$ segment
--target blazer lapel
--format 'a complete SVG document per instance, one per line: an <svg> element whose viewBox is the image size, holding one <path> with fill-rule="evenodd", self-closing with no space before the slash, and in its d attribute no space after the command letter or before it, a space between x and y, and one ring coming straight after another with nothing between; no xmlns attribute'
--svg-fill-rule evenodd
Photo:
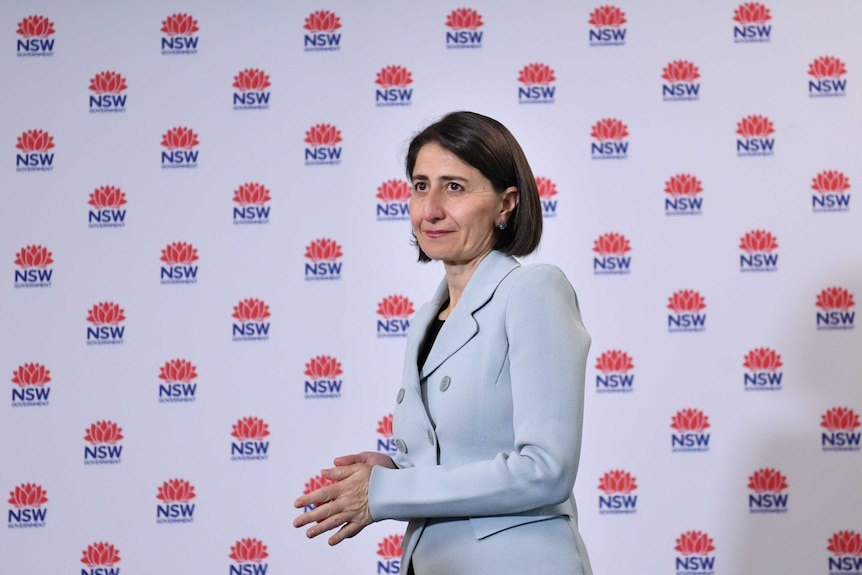
<svg viewBox="0 0 862 575"><path fill-rule="evenodd" d="M436 368L473 338L478 331L478 325L472 315L490 300L499 283L514 269L520 265L515 259L496 251L491 251L480 263L474 272L460 299L442 327L419 374L420 379L429 376ZM437 293L440 298L435 297L435 304L422 329L426 330L448 292L445 277ZM417 356L414 352L414 363Z"/></svg>
<svg viewBox="0 0 862 575"><path fill-rule="evenodd" d="M438 313L440 307L448 296L448 286L445 278L440 282L432 299L421 307L410 321L409 335L405 352L405 360L404 381L419 390L420 380L417 366L419 349L431 323Z"/></svg>

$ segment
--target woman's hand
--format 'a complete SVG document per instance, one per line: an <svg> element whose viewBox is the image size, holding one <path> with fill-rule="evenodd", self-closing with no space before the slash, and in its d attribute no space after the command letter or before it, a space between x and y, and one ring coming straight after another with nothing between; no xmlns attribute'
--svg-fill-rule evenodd
<svg viewBox="0 0 862 575"><path fill-rule="evenodd" d="M328 540L329 545L335 545L347 538L353 537L373 521L368 506L368 487L372 468L375 464L395 469L394 462L387 456L372 452L365 452L334 459L336 467L322 470L322 477L335 482L296 499L294 504L297 509L313 505L314 509L304 513L294 520L294 527L300 527L314 523L306 532L309 539L333 529L340 528Z"/></svg>

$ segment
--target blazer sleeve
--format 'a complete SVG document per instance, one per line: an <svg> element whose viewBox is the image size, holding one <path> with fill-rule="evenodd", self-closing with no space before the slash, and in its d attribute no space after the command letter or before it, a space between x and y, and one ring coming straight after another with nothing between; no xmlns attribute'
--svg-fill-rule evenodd
<svg viewBox="0 0 862 575"><path fill-rule="evenodd" d="M396 470L374 467L369 488L369 508L374 519L406 519L422 517L456 517L513 514L563 502L571 496L580 453L586 361L590 338L582 322L575 292L562 272L554 266L539 265L520 268L505 305L505 323L513 407L514 449L508 453L499 453L492 459L457 465L420 466Z"/></svg>

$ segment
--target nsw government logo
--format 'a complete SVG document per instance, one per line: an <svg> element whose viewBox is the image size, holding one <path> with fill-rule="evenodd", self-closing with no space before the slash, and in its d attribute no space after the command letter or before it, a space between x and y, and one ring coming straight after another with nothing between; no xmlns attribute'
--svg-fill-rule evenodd
<svg viewBox="0 0 862 575"><path fill-rule="evenodd" d="M397 106L409 106L412 102L412 88L406 87L413 83L412 75L407 68L397 65L392 65L382 68L377 74L375 82L380 88L375 90L375 102L378 107Z"/></svg>
<svg viewBox="0 0 862 575"><path fill-rule="evenodd" d="M239 302L234 307L232 317L237 321L232 324L232 337L234 342L247 341L265 341L269 339L270 322L264 320L270 317L269 306L262 300L254 298L248 298Z"/></svg>
<svg viewBox="0 0 862 575"><path fill-rule="evenodd" d="M830 575L858 575L862 574L862 535L853 531L840 531L833 534L828 543L827 550L832 554L828 559L828 569Z"/></svg>
<svg viewBox="0 0 862 575"><path fill-rule="evenodd" d="M269 224L270 208L268 204L271 201L269 189L258 183L245 183L235 190L233 200L240 207L234 206L233 211L233 222L236 225L253 224Z"/></svg>
<svg viewBox="0 0 862 575"><path fill-rule="evenodd" d="M261 419L257 417L246 417L238 420L233 426L231 436L237 440L231 443L231 461L264 460L268 459L269 440L263 440L270 435L267 424Z"/></svg>
<svg viewBox="0 0 862 575"><path fill-rule="evenodd" d="M197 377L196 368L191 362L185 359L174 359L166 362L160 369L159 379L163 381L159 386L159 403L183 403L194 402L196 398L196 381Z"/></svg>
<svg viewBox="0 0 862 575"><path fill-rule="evenodd" d="M125 226L126 209L122 207L127 203L126 196L118 187L110 186L103 186L95 189L89 196L88 205L92 206L88 213L88 228L119 228Z"/></svg>
<svg viewBox="0 0 862 575"><path fill-rule="evenodd" d="M49 501L46 496L47 492L40 485L33 483L23 483L11 490L8 502L11 506L8 512L7 528L40 528L45 527L46 523L47 508L41 507Z"/></svg>
<svg viewBox="0 0 862 575"><path fill-rule="evenodd" d="M377 451L392 456L397 452L397 446L394 438L393 425L393 414L390 413L382 418L377 425L377 432L379 436L377 442Z"/></svg>
<svg viewBox="0 0 862 575"><path fill-rule="evenodd" d="M309 52L336 51L341 49L341 33L336 31L340 29L341 25L339 17L333 12L326 10L320 10L311 13L305 20L303 28L308 32L304 36L304 51Z"/></svg>
<svg viewBox="0 0 862 575"><path fill-rule="evenodd" d="M412 193L410 185L404 180L392 180L384 181L377 189L376 198L379 200L376 206L376 215L377 221L403 221L409 219L409 203Z"/></svg>
<svg viewBox="0 0 862 575"><path fill-rule="evenodd" d="M46 131L38 129L24 131L17 139L16 147L21 153L16 153L16 172L45 172L53 170L54 153L48 151L55 147L52 136Z"/></svg>
<svg viewBox="0 0 862 575"><path fill-rule="evenodd" d="M671 197L665 199L665 215L701 215L703 199L700 195L703 191L701 180L690 174L677 174L669 179L666 183L664 192Z"/></svg>
<svg viewBox="0 0 862 575"><path fill-rule="evenodd" d="M859 415L851 409L846 407L833 407L822 415L820 426L825 429L821 437L821 444L823 452L852 451L860 451L860 439L862 439L862 432L857 431L861 424Z"/></svg>
<svg viewBox="0 0 862 575"><path fill-rule="evenodd" d="M254 68L241 70L235 77L232 85L237 91L233 93L233 110L264 110L269 108L269 103L271 92L267 90L271 85L268 75L262 70Z"/></svg>
<svg viewBox="0 0 862 575"><path fill-rule="evenodd" d="M108 420L93 422L86 430L84 440L91 445L84 447L84 465L115 464L120 464L123 446L117 444L123 439L122 430L116 423Z"/></svg>
<svg viewBox="0 0 862 575"><path fill-rule="evenodd" d="M230 548L231 552L229 557L234 563L230 565L229 575L266 575L269 564L263 560L269 557L266 546L259 540L255 538L245 538L236 541L234 545Z"/></svg>
<svg viewBox="0 0 862 575"><path fill-rule="evenodd" d="M396 574L401 573L400 559L402 550L403 535L390 535L378 543L377 555L381 558L377 562L376 573L381 574Z"/></svg>
<svg viewBox="0 0 862 575"><path fill-rule="evenodd" d="M703 411L693 408L685 408L677 412L672 418L671 428L677 432L672 434L672 452L704 452L709 451L709 443L711 435L704 431L711 426L708 417Z"/></svg>
<svg viewBox="0 0 862 575"><path fill-rule="evenodd" d="M593 251L599 256L593 258L593 267L594 275L622 275L630 273L631 257L627 255L631 250L629 241L624 235L617 233L611 232L599 236L594 242Z"/></svg>
<svg viewBox="0 0 862 575"><path fill-rule="evenodd" d="M590 14L589 23L592 27L589 31L589 42L590 46L621 46L625 45L626 35L627 30L623 25L627 22L624 12L615 6L606 5L597 8Z"/></svg>
<svg viewBox="0 0 862 575"><path fill-rule="evenodd" d="M196 497L194 486L184 479L171 479L164 482L158 489L156 498L163 503L156 505L156 524L190 523L194 521L195 504L189 502Z"/></svg>
<svg viewBox="0 0 862 575"><path fill-rule="evenodd" d="M82 569L80 575L120 575L120 568L115 565L121 561L118 549L113 544L105 542L95 542L87 547L83 552L83 556L80 561L88 568Z"/></svg>
<svg viewBox="0 0 862 575"><path fill-rule="evenodd" d="M620 470L612 470L605 473L600 479L598 489L605 494L599 496L599 514L632 514L637 512L637 495L632 493L637 489L635 478L628 471Z"/></svg>
<svg viewBox="0 0 862 575"><path fill-rule="evenodd" d="M323 487L325 487L334 483L334 481L326 478L322 474L308 479L310 480L304 484L303 495L309 494ZM312 504L304 507L304 513L315 509L316 505Z"/></svg>
<svg viewBox="0 0 862 575"><path fill-rule="evenodd" d="M847 73L845 65L840 59L832 56L823 56L813 61L809 66L808 75L815 79L809 80L808 87L810 97L841 97L846 95L846 85L847 81L844 77Z"/></svg>
<svg viewBox="0 0 862 575"><path fill-rule="evenodd" d="M850 194L846 191L850 188L849 179L841 172L833 170L826 170L819 173L813 180L811 188L818 193L812 195L812 208L814 212L834 212L849 211Z"/></svg>
<svg viewBox="0 0 862 575"><path fill-rule="evenodd" d="M22 248L17 254L14 262L20 269L16 269L14 273L14 284L16 288L44 288L51 287L51 283L53 271L49 266L53 263L52 254L48 249L40 245L30 245Z"/></svg>
<svg viewBox="0 0 862 575"><path fill-rule="evenodd" d="M518 88L518 99L520 104L554 104L555 92L556 87L552 84L556 79L554 72L550 67L542 63L531 63L523 67L519 72L518 81L523 85Z"/></svg>
<svg viewBox="0 0 862 575"><path fill-rule="evenodd" d="M738 138L736 148L738 157L765 156L770 156L774 155L774 150L775 138L770 136L775 132L773 124L767 117L759 115L751 115L741 119L738 123L736 133L742 138Z"/></svg>
<svg viewBox="0 0 862 575"><path fill-rule="evenodd" d="M193 245L185 242L174 242L166 246L161 253L160 261L164 263L160 270L160 285L170 285L193 284L197 282L198 265L193 265L198 259L197 250Z"/></svg>
<svg viewBox="0 0 862 575"><path fill-rule="evenodd" d="M446 32L446 46L448 49L477 48L481 48L483 33L480 29L483 25L482 17L476 10L469 8L459 8L454 10L447 16L446 25L450 30Z"/></svg>
<svg viewBox="0 0 862 575"><path fill-rule="evenodd" d="M51 388L47 384L51 381L50 372L44 365L37 363L24 363L13 372L12 383L18 386L12 388L11 407L33 407L48 406Z"/></svg>
<svg viewBox="0 0 862 575"><path fill-rule="evenodd" d="M761 230L753 230L748 232L741 238L739 248L744 252L740 256L740 272L770 272L777 271L778 255L775 251L778 247L777 238L767 231Z"/></svg>
<svg viewBox="0 0 862 575"><path fill-rule="evenodd" d="M684 289L676 292L670 297L667 308L673 312L668 315L668 331L672 333L677 332L700 332L705 330L706 313L700 313L706 308L705 299L696 291Z"/></svg>
<svg viewBox="0 0 862 575"><path fill-rule="evenodd" d="M125 320L124 311L119 305L113 302L102 302L94 305L88 312L87 321L93 325L87 328L87 345L114 345L123 343L125 326L119 325Z"/></svg>
<svg viewBox="0 0 862 575"><path fill-rule="evenodd" d="M711 555L715 549L712 539L706 533L699 531L689 531L681 534L676 540L675 550L679 554L675 559L676 575L714 575L715 557Z"/></svg>
<svg viewBox="0 0 862 575"><path fill-rule="evenodd" d="M591 155L593 160L614 159L623 159L627 158L627 151L629 142L626 139L629 135L627 127L622 121L612 118L607 118L599 121L592 127L591 137L597 141L591 143Z"/></svg>
<svg viewBox="0 0 862 575"><path fill-rule="evenodd" d="M604 352L599 356L595 367L598 372L596 378L596 392L601 393L629 393L633 391L634 375L629 373L634 367L632 358L625 352L618 350L609 350Z"/></svg>
<svg viewBox="0 0 862 575"><path fill-rule="evenodd" d="M89 109L90 113L102 113L125 112L126 100L128 95L124 94L127 88L126 79L118 73L113 71L104 71L99 73L90 80L89 90L95 94L90 96L89 101Z"/></svg>
<svg viewBox="0 0 862 575"><path fill-rule="evenodd" d="M381 338L390 337L406 337L410 322L409 318L415 311L412 302L407 298L401 295L389 295L378 303L377 313L382 319L377 319L377 337Z"/></svg>
<svg viewBox="0 0 862 575"><path fill-rule="evenodd" d="M771 24L767 24L772 20L770 11L764 4L757 2L748 2L741 5L735 9L733 19L736 23L733 30L734 43L754 43L769 42L771 38Z"/></svg>
<svg viewBox="0 0 862 575"><path fill-rule="evenodd" d="M689 61L683 60L670 61L663 70L662 77L666 82L662 87L663 101L694 101L699 99L700 82L696 82L700 77L699 68Z"/></svg>
<svg viewBox="0 0 862 575"><path fill-rule="evenodd" d="M333 240L326 238L321 238L314 241L306 247L305 257L308 261L305 265L305 281L328 280L341 280L342 263L340 260L343 256L340 245Z"/></svg>
<svg viewBox="0 0 862 575"><path fill-rule="evenodd" d="M754 348L745 356L743 366L749 371L744 376L744 391L781 391L783 374L780 369L782 366L781 357L775 350L768 348Z"/></svg>
<svg viewBox="0 0 862 575"><path fill-rule="evenodd" d="M304 141L309 145L305 149L305 165L336 165L341 163L341 157L342 147L336 145L342 141L341 133L334 125L328 124L316 124L306 131Z"/></svg>
<svg viewBox="0 0 862 575"><path fill-rule="evenodd" d="M307 377L304 388L306 399L333 398L340 398L343 381L338 376L342 375L341 363L334 357L326 355L321 355L313 358L306 363L304 373Z"/></svg>
<svg viewBox="0 0 862 575"><path fill-rule="evenodd" d="M31 15L23 19L18 25L16 32L20 37L17 41L17 57L34 57L53 56L54 40L52 37L55 34L54 23L45 16L37 15Z"/></svg>
<svg viewBox="0 0 862 575"><path fill-rule="evenodd" d="M748 502L750 513L783 513L787 512L789 494L781 493L788 488L787 479L780 471L770 468L756 470L749 478L748 488L754 493L749 493Z"/></svg>
<svg viewBox="0 0 862 575"><path fill-rule="evenodd" d="M850 311L855 305L854 295L846 289L841 287L830 287L823 290L817 295L816 306L821 310L816 313L817 330L847 330L854 329L855 311Z"/></svg>
<svg viewBox="0 0 862 575"><path fill-rule="evenodd" d="M198 150L194 149L199 145L198 136L194 131L186 127L175 127L168 130L162 137L161 146L167 149L161 153L161 166L163 169L186 168L196 168L198 160Z"/></svg>
<svg viewBox="0 0 862 575"><path fill-rule="evenodd" d="M558 199L554 199L558 194L556 184L548 178L542 177L536 177L536 184L538 189L539 197L542 208L542 214L544 219L557 217L557 211Z"/></svg>
<svg viewBox="0 0 862 575"><path fill-rule="evenodd" d="M185 55L197 53L199 37L195 33L199 31L198 23L191 15L184 13L176 13L167 17L162 23L161 53L164 55Z"/></svg>

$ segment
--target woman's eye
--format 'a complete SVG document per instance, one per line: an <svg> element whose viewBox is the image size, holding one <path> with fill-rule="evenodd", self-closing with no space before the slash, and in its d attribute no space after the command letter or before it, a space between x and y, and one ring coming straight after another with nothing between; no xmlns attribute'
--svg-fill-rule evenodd
<svg viewBox="0 0 862 575"><path fill-rule="evenodd" d="M447 188L451 191L463 191L463 189L461 185L454 182L450 182Z"/></svg>
<svg viewBox="0 0 862 575"><path fill-rule="evenodd" d="M414 190L418 192L421 192L426 191L427 187L427 183L423 182L417 182L415 183L414 184Z"/></svg>

